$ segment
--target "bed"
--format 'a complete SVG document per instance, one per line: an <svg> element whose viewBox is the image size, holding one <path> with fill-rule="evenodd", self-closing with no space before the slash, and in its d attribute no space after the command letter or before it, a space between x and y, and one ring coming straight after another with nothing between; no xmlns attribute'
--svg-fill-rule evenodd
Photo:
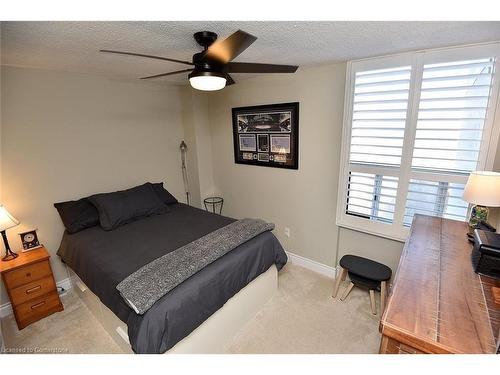
<svg viewBox="0 0 500 375"><path fill-rule="evenodd" d="M237 329L269 299L277 285L277 272L288 260L277 238L270 232L265 232L240 245L187 279L161 298L143 315L138 314L128 306L116 288L121 281L141 267L174 250L235 221L236 220L204 211L181 203L169 205L169 213L145 217L107 232L98 225L73 234L64 233L58 253L63 262L71 269L77 291L84 295L84 300L106 329L122 344L128 340L131 350L136 353L193 352L186 340L194 337L195 351L209 352L214 345L213 336L220 328L223 336ZM202 337L195 337L199 331Z"/></svg>

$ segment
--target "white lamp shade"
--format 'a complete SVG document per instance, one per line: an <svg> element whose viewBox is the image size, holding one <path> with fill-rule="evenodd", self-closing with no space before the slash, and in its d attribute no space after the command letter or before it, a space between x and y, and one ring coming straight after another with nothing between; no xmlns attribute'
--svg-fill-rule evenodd
<svg viewBox="0 0 500 375"><path fill-rule="evenodd" d="M489 207L500 207L500 173L483 171L477 171L475 172L471 172L464 190L463 197L467 202L478 205Z"/></svg>
<svg viewBox="0 0 500 375"><path fill-rule="evenodd" d="M0 205L0 231L3 231L19 224L19 221L12 216L6 209L3 205Z"/></svg>

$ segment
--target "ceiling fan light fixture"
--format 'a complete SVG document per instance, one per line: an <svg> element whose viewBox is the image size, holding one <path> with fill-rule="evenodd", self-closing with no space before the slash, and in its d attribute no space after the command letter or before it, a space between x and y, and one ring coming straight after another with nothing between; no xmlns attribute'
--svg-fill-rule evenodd
<svg viewBox="0 0 500 375"><path fill-rule="evenodd" d="M226 78L224 74L219 72L211 71L199 71L195 70L188 76L191 86L195 89L205 91L214 91L223 89L226 85Z"/></svg>
<svg viewBox="0 0 500 375"><path fill-rule="evenodd" d="M213 91L220 90L227 86L236 84L230 74L235 73L255 73L259 74L268 73L294 73L299 66L258 63L234 62L232 61L256 41L257 37L243 31L239 30L222 40L217 40L217 34L209 31L202 31L194 34L194 39L204 50L194 54L191 61L181 60L160 56L131 52L103 49L99 52L162 60L178 63L191 66L190 68L146 76L140 78L145 80L191 72L188 77L191 85L194 89L205 91Z"/></svg>

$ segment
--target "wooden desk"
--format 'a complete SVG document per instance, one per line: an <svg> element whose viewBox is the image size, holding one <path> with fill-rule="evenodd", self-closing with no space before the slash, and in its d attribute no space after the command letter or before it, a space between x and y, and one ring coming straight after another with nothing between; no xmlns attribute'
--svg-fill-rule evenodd
<svg viewBox="0 0 500 375"><path fill-rule="evenodd" d="M500 327L500 281L474 273L470 257L472 246L466 239L467 224L463 222L421 215L415 215L409 237L405 245L386 309L381 320L380 329L382 336L379 353L395 354L418 353L495 353Z"/></svg>

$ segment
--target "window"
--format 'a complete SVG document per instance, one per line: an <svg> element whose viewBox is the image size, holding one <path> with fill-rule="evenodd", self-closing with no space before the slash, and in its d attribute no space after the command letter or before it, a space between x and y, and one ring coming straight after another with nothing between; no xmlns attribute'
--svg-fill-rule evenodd
<svg viewBox="0 0 500 375"><path fill-rule="evenodd" d="M349 176L347 196L346 213L357 216L374 220L391 223L393 220L395 208L395 201L398 183L397 177L390 177L377 174L371 174L350 172Z"/></svg>
<svg viewBox="0 0 500 375"><path fill-rule="evenodd" d="M469 205L462 199L463 190L469 173L474 170L491 169L497 144L498 131L493 122L498 89L496 73L500 56L500 43L411 53L401 55L350 62L347 74L347 83L342 151L342 173L339 184L339 201L337 219L338 225L397 239L404 239L414 215L418 213L460 220L466 220Z"/></svg>

